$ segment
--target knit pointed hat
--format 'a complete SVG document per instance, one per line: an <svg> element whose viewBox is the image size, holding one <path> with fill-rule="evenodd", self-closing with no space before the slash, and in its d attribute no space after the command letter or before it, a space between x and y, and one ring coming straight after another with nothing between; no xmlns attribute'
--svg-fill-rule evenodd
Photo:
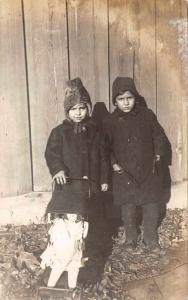
<svg viewBox="0 0 188 300"><path fill-rule="evenodd" d="M115 106L116 98L121 92L130 91L135 97L139 97L140 96L137 90L133 79L129 77L117 77L114 81L112 87L112 101Z"/></svg>
<svg viewBox="0 0 188 300"><path fill-rule="evenodd" d="M89 115L91 114L92 106L91 100L88 92L84 86L80 78L77 78L67 81L67 87L65 93L64 104L64 108L66 116L67 117L68 117L68 113L69 111L74 105L83 103L87 105Z"/></svg>

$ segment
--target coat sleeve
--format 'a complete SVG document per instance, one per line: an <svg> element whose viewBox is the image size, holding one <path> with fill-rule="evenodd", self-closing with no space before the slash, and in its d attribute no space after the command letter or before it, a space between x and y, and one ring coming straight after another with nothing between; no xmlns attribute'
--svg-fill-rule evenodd
<svg viewBox="0 0 188 300"><path fill-rule="evenodd" d="M160 124L159 123L155 114L150 110L150 118L152 129L153 142L154 148L154 154L157 155L164 156L165 152L166 142L166 136L164 130Z"/></svg>
<svg viewBox="0 0 188 300"><path fill-rule="evenodd" d="M113 166L114 164L118 164L118 163L112 148L113 148L113 140L111 128L111 125L109 121L109 118L108 118L103 121L103 132L105 140L107 151L109 153L109 157L110 165Z"/></svg>
<svg viewBox="0 0 188 300"><path fill-rule="evenodd" d="M106 132L106 122L104 121L103 120L102 125L100 132L100 153L101 173L100 180L101 184L105 183L109 183L110 173L110 152L108 138Z"/></svg>
<svg viewBox="0 0 188 300"><path fill-rule="evenodd" d="M107 140L104 134L102 132L100 135L100 164L101 172L100 180L101 184L105 183L109 183L109 179L110 165L110 154L109 152Z"/></svg>
<svg viewBox="0 0 188 300"><path fill-rule="evenodd" d="M66 172L67 171L67 167L65 165L63 161L62 152L62 138L58 130L56 128L52 130L48 139L48 140L45 152L45 156L47 165L52 176L52 177L60 171L63 170Z"/></svg>

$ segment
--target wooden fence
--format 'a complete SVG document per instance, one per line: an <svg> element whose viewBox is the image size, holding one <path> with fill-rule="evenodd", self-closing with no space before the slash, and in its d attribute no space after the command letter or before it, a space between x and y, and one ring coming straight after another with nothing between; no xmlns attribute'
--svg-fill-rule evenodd
<svg viewBox="0 0 188 300"><path fill-rule="evenodd" d="M187 46L186 42L187 30L187 4L185 0L61 0L0 0L0 123L0 167L1 171L0 190L1 196L14 195L32 191L44 191L48 189L50 184L50 177L44 159L44 154L47 138L52 128L61 122L64 116L63 107L64 88L66 80L77 76L81 77L91 96L93 103L103 101L109 109L113 109L110 99L112 82L117 75L134 76L138 90L146 99L149 107L156 112L159 120L163 126L172 145L173 155L173 161L171 172L174 181L180 181L187 177L187 126L186 121L187 107L186 74L185 63Z"/></svg>

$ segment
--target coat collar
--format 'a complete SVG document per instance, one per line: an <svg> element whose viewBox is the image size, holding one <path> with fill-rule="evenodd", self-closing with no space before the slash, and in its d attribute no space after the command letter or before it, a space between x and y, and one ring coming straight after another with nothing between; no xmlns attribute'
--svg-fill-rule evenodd
<svg viewBox="0 0 188 300"><path fill-rule="evenodd" d="M115 118L120 119L125 119L127 118L136 116L139 113L140 109L140 105L136 103L135 106L132 111L131 111L127 113L126 113L122 111L118 108L116 108L112 114Z"/></svg>
<svg viewBox="0 0 188 300"><path fill-rule="evenodd" d="M96 125L94 121L90 118L88 118L82 122L79 123L80 127L79 125L81 131L80 132L88 131L86 130L94 128L96 129ZM62 126L64 130L72 130L76 131L75 130L77 126L74 126L77 124L66 119L64 121L63 119ZM75 132L75 133L79 133L79 132Z"/></svg>

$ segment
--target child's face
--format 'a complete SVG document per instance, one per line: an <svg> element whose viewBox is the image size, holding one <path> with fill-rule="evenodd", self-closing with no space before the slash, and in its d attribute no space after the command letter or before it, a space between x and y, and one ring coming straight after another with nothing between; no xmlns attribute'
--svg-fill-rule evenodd
<svg viewBox="0 0 188 300"><path fill-rule="evenodd" d="M87 106L84 104L77 104L75 105L70 109L68 113L69 115L70 120L76 123L78 123L82 121L86 117L88 110L87 111Z"/></svg>
<svg viewBox="0 0 188 300"><path fill-rule="evenodd" d="M125 91L125 92L121 94L116 97L116 104L118 108L122 111L126 113L130 112L133 108L135 103L135 98L133 94L129 91Z"/></svg>

